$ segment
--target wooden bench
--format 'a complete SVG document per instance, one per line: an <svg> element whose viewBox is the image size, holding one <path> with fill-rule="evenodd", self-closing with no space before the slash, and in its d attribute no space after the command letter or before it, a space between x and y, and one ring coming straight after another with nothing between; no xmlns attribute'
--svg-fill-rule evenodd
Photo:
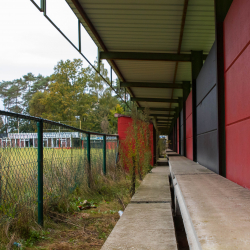
<svg viewBox="0 0 250 250"><path fill-rule="evenodd" d="M176 207L180 209L186 232L190 249L200 249L207 250L220 249L234 250L236 249L245 250L250 250L250 191L194 162L184 157L176 156L169 156L169 164L176 200Z"/></svg>

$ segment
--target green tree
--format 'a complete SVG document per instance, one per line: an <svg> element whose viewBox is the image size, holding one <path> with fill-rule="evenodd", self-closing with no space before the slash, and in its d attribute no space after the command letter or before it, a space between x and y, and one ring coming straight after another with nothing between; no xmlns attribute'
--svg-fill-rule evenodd
<svg viewBox="0 0 250 250"><path fill-rule="evenodd" d="M87 91L87 84L88 78L86 69L82 67L82 60L78 59L74 59L73 61L68 60L64 62L60 61L54 68L54 74L50 78L51 81L46 90L36 92L29 103L31 115L37 116L56 121L71 121L74 126L74 122L80 119L82 123L82 128L86 130L86 122L98 103L98 97L95 95L90 95ZM89 124L89 129L93 128L93 125Z"/></svg>
<svg viewBox="0 0 250 250"><path fill-rule="evenodd" d="M25 113L29 113L29 103L31 100L34 94L39 91L41 92L45 91L48 87L50 81L50 77L44 77L41 75L39 74L36 78L32 73L28 73L28 74L23 76L23 78L25 82L27 87L27 91L26 92L23 96L23 104Z"/></svg>
<svg viewBox="0 0 250 250"><path fill-rule="evenodd" d="M92 67L83 68L82 60L78 59L72 61L68 60L64 61L59 61L55 67L53 75L46 77L40 75L36 76L29 72L21 78L12 81L0 83L0 96L3 100L5 109L18 113L22 113L47 119L64 122L70 125L75 126L81 122L81 129L99 132L106 131L110 133L116 133L117 129L117 122L113 115L114 112L119 113L124 113L123 101L124 97L124 89L120 89L118 80L112 84L118 90L122 98L115 94L105 81L109 81L107 76L108 72L105 68L102 62L100 66L101 77ZM20 132L28 132L34 129L29 122L21 121L9 117L7 123L9 131L17 131L19 123Z"/></svg>

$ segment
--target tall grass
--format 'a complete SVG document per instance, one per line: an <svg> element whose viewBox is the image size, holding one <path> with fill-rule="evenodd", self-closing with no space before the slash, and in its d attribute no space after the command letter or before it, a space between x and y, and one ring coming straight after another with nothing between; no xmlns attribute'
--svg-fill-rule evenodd
<svg viewBox="0 0 250 250"><path fill-rule="evenodd" d="M49 210L66 211L72 210L72 206L70 198L72 194L82 193L86 193L90 194L96 190L102 190L104 185L107 190L107 185L115 180L119 174L115 163L116 153L116 149L107 149L107 176L103 176L102 172L103 160L103 149L91 148L91 189L88 188L87 173L87 154L86 149L77 148L69 149L44 148L44 172L43 177L44 183L43 187L44 195L44 209L45 215ZM2 241L6 243L10 239L7 232L16 232L22 236L29 233L31 223L36 223L37 217L37 149L33 148L1 148L0 151L0 250ZM76 205L73 209L77 209Z"/></svg>

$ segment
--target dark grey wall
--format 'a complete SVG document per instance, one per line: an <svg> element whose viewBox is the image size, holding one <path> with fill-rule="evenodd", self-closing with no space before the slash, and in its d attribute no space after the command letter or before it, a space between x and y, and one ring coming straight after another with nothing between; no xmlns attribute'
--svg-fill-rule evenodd
<svg viewBox="0 0 250 250"><path fill-rule="evenodd" d="M181 124L180 129L181 137L180 135L181 141L180 139L181 146L181 150L180 155L184 155L184 129L183 120L184 122L183 117L183 108L180 113L180 126Z"/></svg>
<svg viewBox="0 0 250 250"><path fill-rule="evenodd" d="M218 138L217 134L218 122L217 109L218 111L217 98L217 87L216 80L217 82L216 48L215 44L214 44L203 66L197 79L197 94L196 98L197 106L197 161L202 165L208 168L217 173L219 173L218 154Z"/></svg>

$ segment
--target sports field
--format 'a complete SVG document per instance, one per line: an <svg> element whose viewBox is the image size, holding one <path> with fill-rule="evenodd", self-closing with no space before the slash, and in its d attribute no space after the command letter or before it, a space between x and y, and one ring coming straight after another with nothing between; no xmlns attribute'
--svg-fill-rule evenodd
<svg viewBox="0 0 250 250"><path fill-rule="evenodd" d="M15 217L24 205L36 208L37 204L37 179L38 175L37 168L37 148L0 148L0 220L4 215L8 216ZM44 202L50 201L53 199L59 199L66 196L74 191L78 187L82 185L87 185L87 150L79 148L64 149L62 148L44 148L43 181ZM103 149L95 148L91 148L91 170L97 174L102 175L103 157ZM107 149L107 174L110 167L115 167L116 149Z"/></svg>

